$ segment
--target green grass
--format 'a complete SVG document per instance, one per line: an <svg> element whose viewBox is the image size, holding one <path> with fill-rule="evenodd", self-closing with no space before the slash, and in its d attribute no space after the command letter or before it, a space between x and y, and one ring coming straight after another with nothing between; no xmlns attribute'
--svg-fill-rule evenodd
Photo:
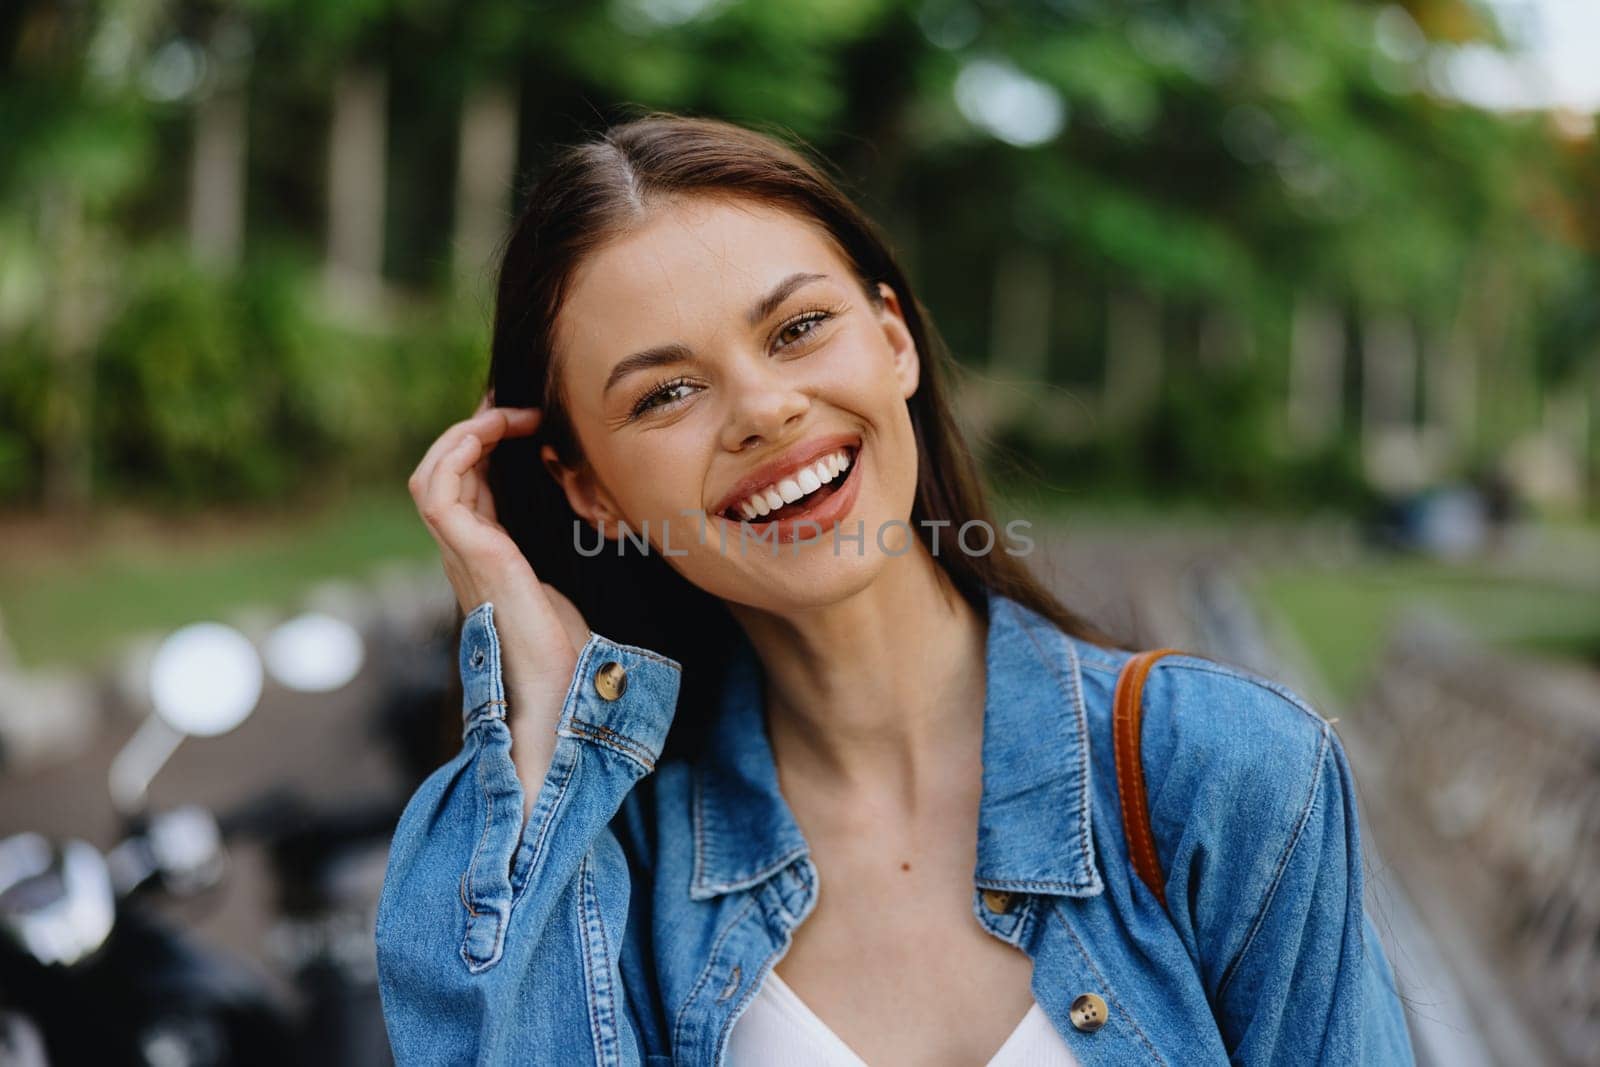
<svg viewBox="0 0 1600 1067"><path fill-rule="evenodd" d="M1497 576L1481 568L1408 561L1328 569L1300 567L1266 570L1257 577L1256 590L1265 607L1289 624L1317 662L1331 687L1342 700L1352 700L1368 681L1392 626L1403 609L1412 604L1433 608L1488 642L1544 653L1600 660L1600 597L1594 589Z"/></svg>
<svg viewBox="0 0 1600 1067"><path fill-rule="evenodd" d="M309 587L325 579L361 577L385 561L436 559L436 549L410 498L402 493L364 496L299 517L228 521L222 530L206 533L176 525L165 535L149 528L77 551L10 552L0 563L0 608L7 635L23 665L84 665L98 662L130 634L174 628L192 621L221 617L245 604L290 608Z"/></svg>

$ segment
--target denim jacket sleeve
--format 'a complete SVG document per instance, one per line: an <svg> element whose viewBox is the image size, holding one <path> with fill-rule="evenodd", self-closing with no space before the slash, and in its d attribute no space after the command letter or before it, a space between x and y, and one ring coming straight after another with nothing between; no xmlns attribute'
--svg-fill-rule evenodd
<svg viewBox="0 0 1600 1067"><path fill-rule="evenodd" d="M583 647L560 714L553 760L524 826L522 787L512 762L505 693L492 603L484 602L463 620L459 658L463 692L462 750L423 781L404 810L393 837L376 922L379 981L385 1023L397 1064L635 1062L639 1058L618 978L618 953L628 909L628 866L609 824L635 783L653 770L677 704L681 665L654 652L592 634Z"/></svg>
<svg viewBox="0 0 1600 1067"><path fill-rule="evenodd" d="M1158 667L1175 712L1145 750L1146 766L1171 767L1152 795L1152 825L1168 856L1166 895L1175 922L1193 946L1230 1059L1237 1064L1407 1065L1414 1059L1394 976L1363 902L1363 865L1354 782L1343 746L1331 725L1290 691L1275 683L1219 665ZM1178 744L1199 757L1173 761Z"/></svg>

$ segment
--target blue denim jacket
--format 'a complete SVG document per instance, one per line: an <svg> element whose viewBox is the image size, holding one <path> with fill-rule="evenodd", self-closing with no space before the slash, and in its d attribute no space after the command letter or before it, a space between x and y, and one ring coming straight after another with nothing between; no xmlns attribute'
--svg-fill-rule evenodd
<svg viewBox="0 0 1600 1067"><path fill-rule="evenodd" d="M1344 750L1329 724L1281 685L1189 655L1163 658L1146 681L1142 755L1170 915L1133 872L1123 836L1111 744L1112 687L1127 654L1074 639L1016 601L989 595L983 775L972 899L974 921L1032 957L1034 996L1083 1064L1410 1064L1413 1058L1392 972L1364 906L1355 793ZM561 715L554 758L526 824L512 758L492 605L485 602L466 617L459 651L464 693L463 749L417 789L395 831L376 926L382 1004L398 1064L721 1064L732 1027L817 901L818 873L780 788L763 724L760 664L744 641L722 689L720 719L704 756L657 764L680 689L676 661L593 634L583 648ZM1108 1020L1095 1030L1075 1027L1070 1006L1085 992L1104 998ZM606 664L621 664L626 685L603 693L595 678Z"/></svg>

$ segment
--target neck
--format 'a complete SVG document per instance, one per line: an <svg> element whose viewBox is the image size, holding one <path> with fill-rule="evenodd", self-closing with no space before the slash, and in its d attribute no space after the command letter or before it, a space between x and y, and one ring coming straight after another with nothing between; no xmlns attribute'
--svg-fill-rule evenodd
<svg viewBox="0 0 1600 1067"><path fill-rule="evenodd" d="M845 600L816 609L780 614L733 608L766 672L767 727L782 780L857 793L864 791L916 808L920 798L937 797L953 781L976 780L980 765L985 678L986 625L982 616L957 592L919 540L915 551L893 558L871 585Z"/></svg>

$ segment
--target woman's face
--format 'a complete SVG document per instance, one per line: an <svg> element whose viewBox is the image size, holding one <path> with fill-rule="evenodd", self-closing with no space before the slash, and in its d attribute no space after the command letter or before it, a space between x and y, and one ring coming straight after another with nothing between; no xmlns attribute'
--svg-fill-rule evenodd
<svg viewBox="0 0 1600 1067"><path fill-rule="evenodd" d="M874 307L825 230L798 215L749 199L685 197L656 204L645 222L587 257L573 277L555 327L555 350L567 408L587 465L578 470L561 468L547 445L543 457L580 516L602 525L612 552L622 522L691 582L722 599L772 611L831 603L869 584L888 559L914 550L908 526L917 484L917 452L906 401L918 387L919 359L893 289L882 285L883 305ZM591 554L599 542L594 529L584 529L579 545Z"/></svg>

